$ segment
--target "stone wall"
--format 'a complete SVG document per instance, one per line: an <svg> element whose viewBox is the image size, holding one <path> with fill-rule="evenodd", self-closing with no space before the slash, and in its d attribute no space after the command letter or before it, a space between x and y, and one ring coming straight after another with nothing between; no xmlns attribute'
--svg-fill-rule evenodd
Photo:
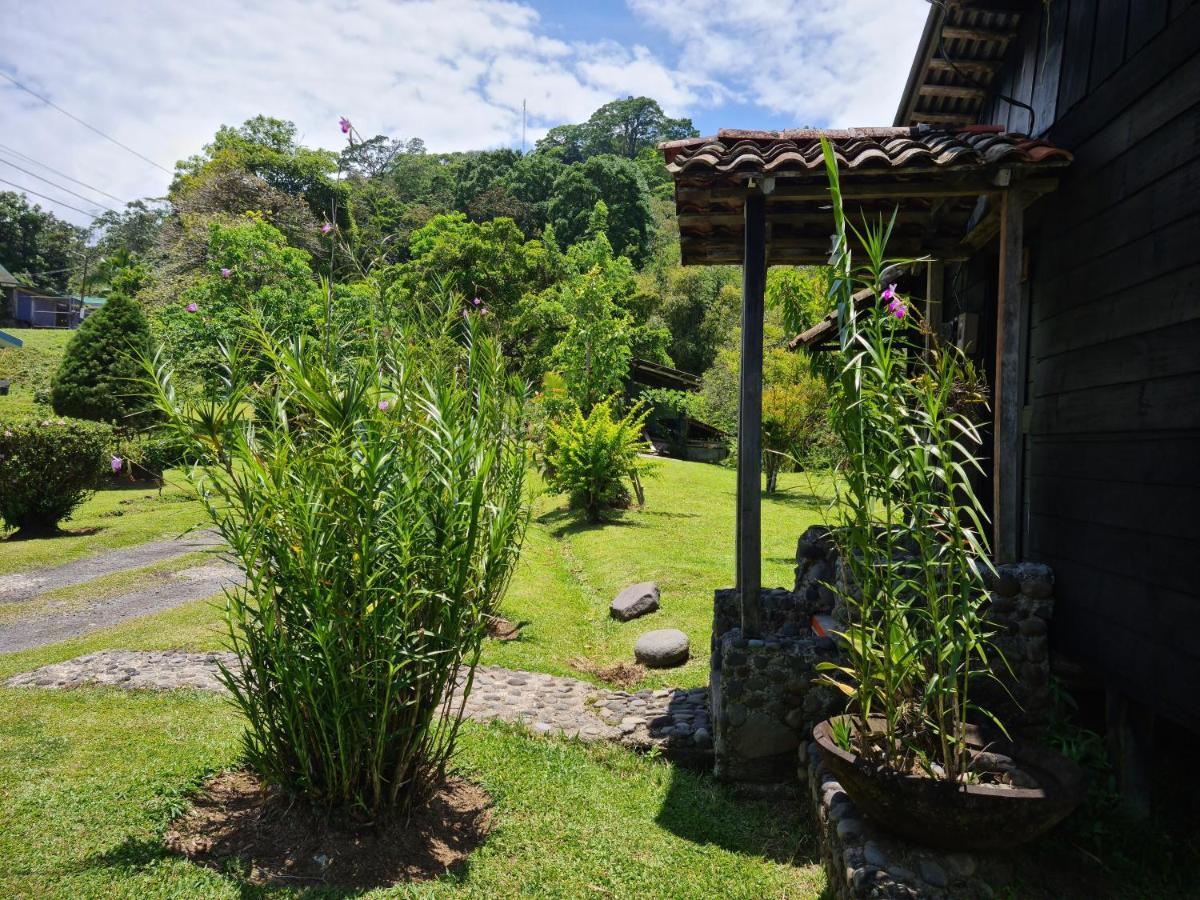
<svg viewBox="0 0 1200 900"><path fill-rule="evenodd" d="M813 526L798 539L795 589L765 589L761 592L763 639L747 639L742 632L737 591L728 589L715 592L710 685L715 773L722 779L741 782L776 783L794 780L796 748L809 737L814 724L842 710L842 695L818 682L817 663L838 658L835 639L813 633L811 622L814 615L830 615L839 622L847 619L845 604L828 584L840 584L844 593L854 594L827 528ZM1023 563L999 568L985 577L991 596L985 613L995 636L991 639L1009 663L996 671L1001 683L978 681L978 702L1015 728L1044 723L1049 701L1049 663L1046 632L1053 607L1053 574L1045 565Z"/></svg>
<svg viewBox="0 0 1200 900"><path fill-rule="evenodd" d="M833 639L814 635L810 629L788 624L766 639L746 639L738 625L717 636L710 685L713 711L715 775L728 781L777 783L793 780L797 748L813 726L835 712L841 703L833 689L817 684L817 662L834 659L837 654Z"/></svg>

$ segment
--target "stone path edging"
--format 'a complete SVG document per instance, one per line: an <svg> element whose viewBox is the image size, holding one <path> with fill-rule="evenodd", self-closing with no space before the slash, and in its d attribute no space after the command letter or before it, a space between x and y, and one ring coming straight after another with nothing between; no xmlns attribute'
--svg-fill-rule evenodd
<svg viewBox="0 0 1200 900"><path fill-rule="evenodd" d="M602 689L581 680L491 666L479 666L463 714L476 721L498 720L523 724L536 734L558 734L586 741L612 741L642 751L656 748L677 762L711 764L711 741L706 688L645 690L633 693ZM8 678L6 685L66 689L90 685L157 690L185 688L217 692L224 690L218 678L218 661L230 666L235 658L229 653L190 653L179 651L145 651L103 650Z"/></svg>

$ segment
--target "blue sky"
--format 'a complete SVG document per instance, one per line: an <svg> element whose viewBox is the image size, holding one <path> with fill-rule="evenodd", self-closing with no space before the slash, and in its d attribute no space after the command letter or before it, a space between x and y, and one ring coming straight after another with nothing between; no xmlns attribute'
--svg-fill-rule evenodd
<svg viewBox="0 0 1200 900"><path fill-rule="evenodd" d="M520 145L522 99L529 103L531 143L551 125L582 120L603 102L629 94L653 96L673 116L689 116L705 135L723 127L769 128L890 124L929 5L925 0L459 0L259 0L206 0L202 3L131 0L110 4L73 0L1 1L6 39L0 51L0 69L166 168L200 148L218 128L262 112L295 121L306 143L334 148L340 141L336 118L348 114L361 133L423 138L432 150L455 150ZM0 120L8 125L0 139L0 177L95 213L120 203L60 177L65 174L123 200L164 194L170 176L0 80ZM17 164L83 194L82 200L14 168ZM37 201L79 223L88 217L46 200ZM59 170L57 176L27 161L31 158Z"/></svg>

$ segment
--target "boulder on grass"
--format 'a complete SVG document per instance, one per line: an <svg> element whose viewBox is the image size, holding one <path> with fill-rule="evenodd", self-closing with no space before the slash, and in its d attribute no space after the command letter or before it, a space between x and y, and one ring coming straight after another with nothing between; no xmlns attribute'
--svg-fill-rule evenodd
<svg viewBox="0 0 1200 900"><path fill-rule="evenodd" d="M661 629L644 633L636 642L634 650L636 660L649 668L668 668L681 665L687 661L689 656L689 642L686 634L676 629Z"/></svg>
<svg viewBox="0 0 1200 900"><path fill-rule="evenodd" d="M660 594L658 585L653 582L642 582L624 588L610 604L610 614L613 618L623 621L628 621L655 611L659 608Z"/></svg>

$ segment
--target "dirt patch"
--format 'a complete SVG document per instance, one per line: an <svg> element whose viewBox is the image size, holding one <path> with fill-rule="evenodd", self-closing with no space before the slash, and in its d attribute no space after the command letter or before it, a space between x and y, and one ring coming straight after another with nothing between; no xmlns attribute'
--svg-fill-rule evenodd
<svg viewBox="0 0 1200 900"><path fill-rule="evenodd" d="M448 778L430 803L407 820L379 826L336 823L265 787L257 777L243 770L220 774L207 782L190 809L170 824L165 839L168 848L196 863L224 872L233 870L253 884L320 885L364 889L432 879L456 870L485 839L491 826L491 799L484 790L462 779Z"/></svg>
<svg viewBox="0 0 1200 900"><path fill-rule="evenodd" d="M514 624L501 617L493 616L488 619L487 632L488 637L500 641L511 641L519 638L523 624Z"/></svg>
<svg viewBox="0 0 1200 900"><path fill-rule="evenodd" d="M625 690L632 688L642 680L646 672L645 668L641 665L636 663L622 662L606 666L585 658L578 657L568 660L569 664L577 670L594 676Z"/></svg>

